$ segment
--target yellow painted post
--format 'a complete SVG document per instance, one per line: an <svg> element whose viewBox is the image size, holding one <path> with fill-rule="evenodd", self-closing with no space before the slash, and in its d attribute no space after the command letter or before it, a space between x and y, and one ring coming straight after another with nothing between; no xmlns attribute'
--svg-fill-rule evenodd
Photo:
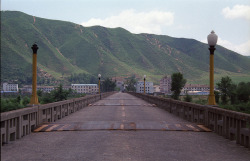
<svg viewBox="0 0 250 161"><path fill-rule="evenodd" d="M210 92L208 100L208 105L216 105L214 91L214 50L215 50L214 46L210 46L209 51L210 49Z"/></svg>
<svg viewBox="0 0 250 161"><path fill-rule="evenodd" d="M99 95L100 93L100 77L99 79Z"/></svg>
<svg viewBox="0 0 250 161"><path fill-rule="evenodd" d="M145 77L144 80L144 95L146 93L145 90Z"/></svg>
<svg viewBox="0 0 250 161"><path fill-rule="evenodd" d="M37 91L37 52L38 48L36 44L35 44L31 47L33 51L33 62L32 67L33 65L32 70L32 95L30 100L30 104L28 105L37 105L39 104L38 100Z"/></svg>
<svg viewBox="0 0 250 161"><path fill-rule="evenodd" d="M101 97L100 88L100 76L99 79L99 91L100 99L101 101Z"/></svg>

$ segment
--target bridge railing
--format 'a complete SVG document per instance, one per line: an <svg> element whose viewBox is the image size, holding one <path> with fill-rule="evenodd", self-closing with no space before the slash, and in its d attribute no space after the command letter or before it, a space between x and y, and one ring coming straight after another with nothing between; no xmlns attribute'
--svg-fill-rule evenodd
<svg viewBox="0 0 250 161"><path fill-rule="evenodd" d="M168 98L162 98L154 96L137 93L129 93L131 94L153 104L170 112L189 121L205 125L216 133L228 139L232 140L236 140L236 143L246 147L250 149L250 115L244 113L232 111L224 109L214 106L202 105L186 102L184 102Z"/></svg>
<svg viewBox="0 0 250 161"><path fill-rule="evenodd" d="M87 105L100 100L100 95L90 95L92 96L87 96L79 98L76 98L68 100L41 105L30 107L25 108L12 111L1 113L1 136L0 138L1 142L1 146L4 144L11 142L9 141L14 141L23 137L31 133L38 125L49 122L54 122L67 116L87 106ZM107 97L113 94L113 92L108 92L110 93L105 93L101 94L101 98Z"/></svg>

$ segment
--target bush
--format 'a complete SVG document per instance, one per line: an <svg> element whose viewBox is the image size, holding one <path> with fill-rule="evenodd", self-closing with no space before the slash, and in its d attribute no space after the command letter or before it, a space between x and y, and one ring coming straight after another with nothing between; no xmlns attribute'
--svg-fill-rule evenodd
<svg viewBox="0 0 250 161"><path fill-rule="evenodd" d="M22 104L25 106L28 106L26 105L30 103L30 98L27 96L25 96L22 100Z"/></svg>
<svg viewBox="0 0 250 161"><path fill-rule="evenodd" d="M204 105L208 104L207 103L207 100L201 99L199 98L198 100L193 103Z"/></svg>
<svg viewBox="0 0 250 161"><path fill-rule="evenodd" d="M25 107L24 105L20 104L20 97L15 98L17 99L1 99L1 112L5 112L18 109Z"/></svg>
<svg viewBox="0 0 250 161"><path fill-rule="evenodd" d="M241 102L247 102L249 101L250 91L250 83L241 82L238 84L237 91L236 89L238 98Z"/></svg>
<svg viewBox="0 0 250 161"><path fill-rule="evenodd" d="M235 105L219 105L219 107L230 110L241 112L250 114L250 102L246 103L242 103Z"/></svg>
<svg viewBox="0 0 250 161"><path fill-rule="evenodd" d="M216 91L214 91L215 96L215 100L218 105L220 97L220 92Z"/></svg>
<svg viewBox="0 0 250 161"><path fill-rule="evenodd" d="M184 98L184 101L188 102L192 102L192 96L191 96L187 94L186 95Z"/></svg>

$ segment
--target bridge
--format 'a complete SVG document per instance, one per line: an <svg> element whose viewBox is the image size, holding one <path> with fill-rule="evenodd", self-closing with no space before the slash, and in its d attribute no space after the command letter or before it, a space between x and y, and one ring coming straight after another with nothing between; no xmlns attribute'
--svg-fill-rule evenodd
<svg viewBox="0 0 250 161"><path fill-rule="evenodd" d="M236 161L244 160L249 161L250 157L249 139L250 133L249 129L250 115L219 109L215 107L210 107L181 102L169 99L163 99L141 94L116 93L111 95L112 94L103 94L101 101L99 95L91 96L49 104L1 114L1 149L1 160L33 160L51 160L60 161L64 160L105 161L115 161L119 160L126 161L130 160L135 161L146 161L185 160L189 161L212 160L225 161L229 160Z"/></svg>

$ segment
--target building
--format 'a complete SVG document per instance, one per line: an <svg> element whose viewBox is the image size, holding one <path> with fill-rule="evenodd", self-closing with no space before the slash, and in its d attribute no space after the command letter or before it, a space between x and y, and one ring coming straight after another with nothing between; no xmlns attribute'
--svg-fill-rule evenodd
<svg viewBox="0 0 250 161"><path fill-rule="evenodd" d="M196 94L203 95L209 92L210 88L208 85L192 84L186 84L182 90L183 95L184 94L188 93L189 94Z"/></svg>
<svg viewBox="0 0 250 161"><path fill-rule="evenodd" d="M3 83L3 89L2 87L3 92L18 92L19 91L18 84L15 84Z"/></svg>
<svg viewBox="0 0 250 161"><path fill-rule="evenodd" d="M63 86L63 88L62 86L63 90L67 90L71 89L71 86Z"/></svg>
<svg viewBox="0 0 250 161"><path fill-rule="evenodd" d="M49 93L56 88L53 86L37 86L37 91L40 90L44 92L45 93ZM25 85L24 87L23 85L22 92L25 93L32 93L32 85Z"/></svg>
<svg viewBox="0 0 250 161"><path fill-rule="evenodd" d="M160 81L160 92L165 94L166 95L172 94L171 93L171 85L172 81L171 76L167 76L163 77Z"/></svg>
<svg viewBox="0 0 250 161"><path fill-rule="evenodd" d="M56 88L53 86L37 86L37 90L40 90L44 92L45 93L49 93Z"/></svg>
<svg viewBox="0 0 250 161"><path fill-rule="evenodd" d="M160 91L160 87L161 86L157 85L152 86L154 87L154 91L155 93L159 93Z"/></svg>
<svg viewBox="0 0 250 161"><path fill-rule="evenodd" d="M98 90L98 85L96 84L71 84L71 89L77 92L78 93L94 94L98 93L99 89Z"/></svg>
<svg viewBox="0 0 250 161"><path fill-rule="evenodd" d="M124 90L124 82L122 81L116 81L116 87L121 89L119 90L122 91Z"/></svg>
<svg viewBox="0 0 250 161"><path fill-rule="evenodd" d="M145 82L145 92L151 94L155 93L154 92L153 82ZM144 81L138 81L136 84L136 93L144 93Z"/></svg>
<svg viewBox="0 0 250 161"><path fill-rule="evenodd" d="M27 85L23 86L23 88L20 88L23 94L24 93L32 93L32 85Z"/></svg>

